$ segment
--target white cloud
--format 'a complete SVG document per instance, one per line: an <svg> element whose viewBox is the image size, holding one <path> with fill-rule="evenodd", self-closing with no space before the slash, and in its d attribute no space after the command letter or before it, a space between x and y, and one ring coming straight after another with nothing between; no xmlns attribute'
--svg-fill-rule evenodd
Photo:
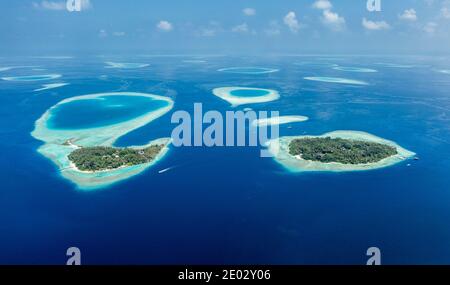
<svg viewBox="0 0 450 285"><path fill-rule="evenodd" d="M245 23L238 25L232 28L232 32L241 33L245 33L249 32L249 28L247 24Z"/></svg>
<svg viewBox="0 0 450 285"><path fill-rule="evenodd" d="M286 16L285 16L283 20L286 25L288 26L291 31L291 32L296 33L300 29L300 25L297 19L295 12L290 11Z"/></svg>
<svg viewBox="0 0 450 285"><path fill-rule="evenodd" d="M247 16L252 16L256 15L256 10L253 8L247 8L243 9L243 14Z"/></svg>
<svg viewBox="0 0 450 285"><path fill-rule="evenodd" d="M103 29L101 29L98 34L99 37L102 38L106 38L108 35L107 31Z"/></svg>
<svg viewBox="0 0 450 285"><path fill-rule="evenodd" d="M434 22L428 22L423 28L424 31L429 34L433 34L435 33L438 26L438 24Z"/></svg>
<svg viewBox="0 0 450 285"><path fill-rule="evenodd" d="M385 30L390 28L390 26L387 22L383 21L372 21L368 20L365 18L363 18L362 23L363 27L369 30Z"/></svg>
<svg viewBox="0 0 450 285"><path fill-rule="evenodd" d="M332 7L332 5L330 1L326 0L318 0L312 4L313 8L323 10L330 10Z"/></svg>
<svg viewBox="0 0 450 285"><path fill-rule="evenodd" d="M38 2L34 2L32 3L34 8L39 9L47 10L60 11L67 10L67 1L51 1L43 0L45 1ZM82 11L87 10L92 8L92 4L90 0L80 0L80 6Z"/></svg>
<svg viewBox="0 0 450 285"><path fill-rule="evenodd" d="M199 27L195 30L195 34L198 36L203 37L215 37L217 34L225 31L222 26L220 22L215 21L211 21L205 26Z"/></svg>
<svg viewBox="0 0 450 285"><path fill-rule="evenodd" d="M268 28L264 30L264 33L269 36L277 36L281 34L280 27L280 26L277 21L271 21Z"/></svg>
<svg viewBox="0 0 450 285"><path fill-rule="evenodd" d="M92 8L92 4L90 0L80 0L81 2L81 10L87 10Z"/></svg>
<svg viewBox="0 0 450 285"><path fill-rule="evenodd" d="M446 19L450 19L450 8L448 7L442 7L440 11L441 12L441 16Z"/></svg>
<svg viewBox="0 0 450 285"><path fill-rule="evenodd" d="M416 9L408 9L403 12L403 13L399 15L399 17L401 20L410 21L416 21L417 19L417 14L415 10Z"/></svg>
<svg viewBox="0 0 450 285"><path fill-rule="evenodd" d="M114 32L113 35L118 37L122 37L126 35L126 33L124 32Z"/></svg>
<svg viewBox="0 0 450 285"><path fill-rule="evenodd" d="M158 22L156 26L159 30L163 31L168 32L173 30L173 26L170 22L163 20L159 22Z"/></svg>
<svg viewBox="0 0 450 285"><path fill-rule="evenodd" d="M336 30L341 30L342 28L345 24L345 19L337 14L329 10L324 10L322 19L323 23L327 25Z"/></svg>
<svg viewBox="0 0 450 285"><path fill-rule="evenodd" d="M216 30L209 28L204 28L200 30L200 35L204 37L214 37L216 34Z"/></svg>
<svg viewBox="0 0 450 285"><path fill-rule="evenodd" d="M316 9L323 10L321 18L322 23L331 28L332 29L337 31L342 29L344 27L345 23L345 18L338 15L340 14L337 13L332 11L333 6L331 2L328 0L318 0L313 3L312 7Z"/></svg>
<svg viewBox="0 0 450 285"><path fill-rule="evenodd" d="M66 10L66 2L62 2L46 1L41 1L40 3L36 2L33 2L33 7L38 9L51 10L57 11L60 10Z"/></svg>

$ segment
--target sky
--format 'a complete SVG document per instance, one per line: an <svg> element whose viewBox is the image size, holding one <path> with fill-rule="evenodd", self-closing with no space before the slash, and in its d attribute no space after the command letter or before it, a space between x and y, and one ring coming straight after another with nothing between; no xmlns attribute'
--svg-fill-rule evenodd
<svg viewBox="0 0 450 285"><path fill-rule="evenodd" d="M450 49L450 0L255 0L134 0L130 1L114 0L68 0L80 2L81 11L68 11L66 0L0 0L0 55L27 54L35 55L88 53L97 54L129 54L133 53L152 54L307 54L447 54ZM381 11L371 11L375 5L367 5L367 1L380 3Z"/></svg>

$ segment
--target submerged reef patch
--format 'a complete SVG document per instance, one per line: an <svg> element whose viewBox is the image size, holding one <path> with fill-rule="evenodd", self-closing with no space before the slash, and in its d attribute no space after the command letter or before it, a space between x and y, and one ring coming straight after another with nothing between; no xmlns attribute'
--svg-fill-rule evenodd
<svg viewBox="0 0 450 285"><path fill-rule="evenodd" d="M350 72L367 73L374 73L378 72L377 70L369 68L352 67L338 66L334 66L333 69L341 71Z"/></svg>
<svg viewBox="0 0 450 285"><path fill-rule="evenodd" d="M109 62L104 62L108 65L104 68L108 68L125 69L135 69L142 68L150 66L150 64L138 63L127 63Z"/></svg>
<svg viewBox="0 0 450 285"><path fill-rule="evenodd" d="M255 67L233 67L229 68L224 68L217 70L220 72L232 73L241 74L264 74L277 72L280 70L278 69L271 68Z"/></svg>
<svg viewBox="0 0 450 285"><path fill-rule="evenodd" d="M268 89L253 88L243 87L223 87L221 88L217 88L213 90L213 94L218 97L232 104L232 106L237 106L247 104L260 103L264 103L274 101L280 98L280 96L278 92L274 90Z"/></svg>
<svg viewBox="0 0 450 285"><path fill-rule="evenodd" d="M363 81L350 79L334 77L304 77L305 80L322 82L331 83L343 84L358 85L369 85L367 82Z"/></svg>
<svg viewBox="0 0 450 285"><path fill-rule="evenodd" d="M18 81L29 82L36 81L51 80L59 78L63 76L59 74L47 74L43 75L35 75L25 76L5 77L1 78L6 81Z"/></svg>

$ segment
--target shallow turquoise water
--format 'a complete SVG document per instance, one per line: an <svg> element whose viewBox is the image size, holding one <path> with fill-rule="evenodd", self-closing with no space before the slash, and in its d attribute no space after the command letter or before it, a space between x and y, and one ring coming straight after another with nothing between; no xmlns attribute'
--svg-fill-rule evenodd
<svg viewBox="0 0 450 285"><path fill-rule="evenodd" d="M61 105L52 110L51 117L48 122L48 127L54 129L82 129L100 127L114 124L133 119L140 116L168 105L166 101L153 99L148 97L140 96L105 96L92 99L72 101Z"/></svg>
<svg viewBox="0 0 450 285"><path fill-rule="evenodd" d="M239 90L234 90L229 93L233 96L240 97L254 97L265 96L269 94L270 94L270 92L265 90L255 89L237 89Z"/></svg>

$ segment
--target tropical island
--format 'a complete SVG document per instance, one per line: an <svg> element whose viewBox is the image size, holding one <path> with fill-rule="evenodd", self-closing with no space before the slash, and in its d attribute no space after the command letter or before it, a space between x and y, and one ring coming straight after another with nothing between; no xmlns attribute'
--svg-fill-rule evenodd
<svg viewBox="0 0 450 285"><path fill-rule="evenodd" d="M301 156L302 159L314 161L318 161L324 163L329 163L333 162L345 164L358 164L375 163L381 160L397 154L397 151L395 147L384 144L374 142L353 140L338 138L325 137L323 138L318 137L314 138L308 138L294 139L289 145L289 153L294 156Z"/></svg>
<svg viewBox="0 0 450 285"><path fill-rule="evenodd" d="M154 160L164 147L164 145L152 145L143 149L123 148L119 148L103 146L87 147L78 148L71 153L68 157L78 170L92 172L113 170L118 168L143 164L148 163Z"/></svg>
<svg viewBox="0 0 450 285"><path fill-rule="evenodd" d="M299 136L283 137L269 141L268 148L274 159L290 172L321 171L341 172L348 171L358 171L378 169L394 165L406 160L414 157L415 153L403 148L394 142L373 135L368 133L357 131L335 131L319 136Z"/></svg>
<svg viewBox="0 0 450 285"><path fill-rule="evenodd" d="M88 191L100 189L139 174L157 163L168 153L171 138L158 138L145 145L122 148L114 148L114 143L121 137L161 117L173 108L174 102L170 98L151 94L128 92L111 92L78 96L65 99L50 108L36 121L32 136L45 143L38 148L38 152L54 162L63 177L76 184L77 188L84 191ZM73 120L70 113L85 110L83 120L77 118ZM144 110L137 113L130 112L137 103L143 106L136 110ZM111 118L111 107L117 112L118 108L125 112L120 112ZM63 112L69 106L75 106L68 112ZM119 114L130 114L124 117ZM86 109L90 112L86 117Z"/></svg>

